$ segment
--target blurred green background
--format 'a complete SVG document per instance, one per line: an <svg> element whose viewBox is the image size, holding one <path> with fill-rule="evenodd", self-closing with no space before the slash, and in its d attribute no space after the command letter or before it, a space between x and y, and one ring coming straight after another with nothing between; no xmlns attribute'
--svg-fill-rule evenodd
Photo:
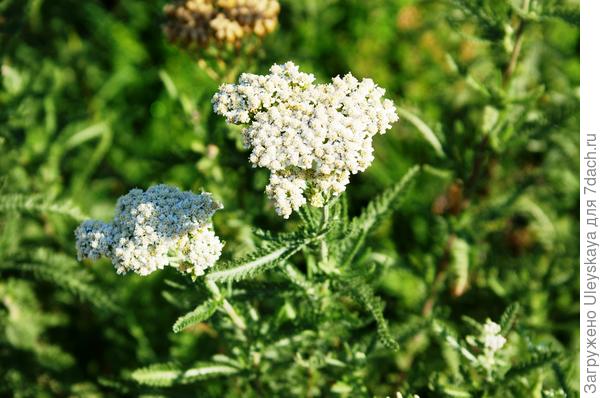
<svg viewBox="0 0 600 398"><path fill-rule="evenodd" d="M340 73L373 78L402 109L401 120L385 135L376 137L375 163L347 186L353 215L372 197L397 180L414 164L430 164L396 214L371 238L371 250L390 262L377 285L387 304L386 315L395 329L431 310L461 330L461 316L496 319L511 302L522 304L523 333L535 342L553 345L568 354L563 361L567 386L577 389L578 313L578 137L579 36L577 2L532 1L532 15L519 16L527 21L516 70L506 77L519 22L516 6L509 1L283 0L278 27L244 63L244 71L266 73L270 65L291 60L323 82ZM168 270L148 277L116 276L109 262L76 264L73 231L81 215L73 213L75 207L91 218L110 219L116 198L133 188L165 183L196 191L210 191L226 206L215 219L216 230L227 243L224 255L227 259L253 249L252 225L281 231L291 226L276 216L263 192L269 174L249 167L239 131L212 113L210 99L220 85L195 62L202 52L188 53L166 42L161 29L163 0L0 0L0 193L4 195L0 207L0 391L21 396L118 396L118 387L110 381L137 367L159 361L200 359L215 351L219 339L208 333L171 334L172 322L183 312L165 298L164 279L179 277ZM422 397L428 396L428 373L442 366L443 358L435 344L411 341L396 358L383 359L370 371L372 394L391 395L407 378ZM449 237L464 242L465 254L459 259L452 257L441 282L435 282ZM56 272L23 267L18 264L46 264L61 263ZM425 140L425 129L436 136L443 149L437 150Z"/></svg>

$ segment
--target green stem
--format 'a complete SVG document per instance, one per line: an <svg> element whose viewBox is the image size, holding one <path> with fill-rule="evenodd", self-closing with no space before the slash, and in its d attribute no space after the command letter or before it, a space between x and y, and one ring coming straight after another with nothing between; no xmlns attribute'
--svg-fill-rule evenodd
<svg viewBox="0 0 600 398"><path fill-rule="evenodd" d="M206 279L206 285L209 290L216 300L221 300L223 304L223 308L237 327L242 330L246 330L246 325L243 319L239 316L235 310L225 297L221 293L218 287L215 282L209 279Z"/></svg>
<svg viewBox="0 0 600 398"><path fill-rule="evenodd" d="M503 86L507 87L517 66L518 59L521 52L524 36L526 21L520 18L518 25L516 29L515 38L515 43L512 50L509 62L504 72L503 77ZM530 5L530 0L524 0L523 2L522 9L524 13L528 13Z"/></svg>
<svg viewBox="0 0 600 398"><path fill-rule="evenodd" d="M327 261L328 257L328 248L326 240L326 237L322 237L320 244L320 250L321 262L325 263ZM321 228L324 229L327 227L327 223L329 222L329 205L325 204L323 208L322 217Z"/></svg>

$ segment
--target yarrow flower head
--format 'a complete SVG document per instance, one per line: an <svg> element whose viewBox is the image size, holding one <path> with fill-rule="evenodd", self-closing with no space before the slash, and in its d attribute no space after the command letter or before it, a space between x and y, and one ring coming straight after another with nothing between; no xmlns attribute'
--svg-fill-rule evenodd
<svg viewBox="0 0 600 398"><path fill-rule="evenodd" d="M204 47L211 43L222 44L227 43L239 45L244 37L255 35L261 38L275 29L280 8L278 0L175 0L163 8L167 18L165 32L169 40L180 44L186 47Z"/></svg>
<svg viewBox="0 0 600 398"><path fill-rule="evenodd" d="M372 142L374 135L385 133L398 118L392 101L384 98L385 90L379 87L370 79L358 80L350 74L333 78L330 84L314 84L314 75L300 72L297 66L289 62L283 65L272 65L269 75L242 74L237 84L223 84L213 98L214 112L224 116L229 123L246 125L243 136L245 146L252 150L249 159L253 165L270 169L270 180L266 190L267 195L274 203L277 213L287 218L307 202L316 207L322 207L327 200L342 193L349 182L350 175L364 171L374 159Z"/></svg>
<svg viewBox="0 0 600 398"><path fill-rule="evenodd" d="M220 256L223 245L213 231L211 218L216 211L223 207L207 193L195 194L165 185L156 185L145 191L135 189L118 199L114 219L108 223L92 220L85 221L75 231L78 256L80 260L87 258L95 260L101 257L110 258L118 273L122 274L131 271L141 275L147 275L168 265L177 267L180 271L189 273L194 277L201 275L209 268L214 265Z"/></svg>

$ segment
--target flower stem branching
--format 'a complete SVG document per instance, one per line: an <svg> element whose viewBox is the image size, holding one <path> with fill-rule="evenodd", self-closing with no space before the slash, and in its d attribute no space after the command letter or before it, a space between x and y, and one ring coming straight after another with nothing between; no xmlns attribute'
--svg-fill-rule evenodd
<svg viewBox="0 0 600 398"><path fill-rule="evenodd" d="M233 307L226 298L223 297L216 283L210 279L206 279L206 285L208 289L216 300L221 300L222 304L224 310L231 319L234 324L238 328L243 331L247 329L246 323L237 313Z"/></svg>

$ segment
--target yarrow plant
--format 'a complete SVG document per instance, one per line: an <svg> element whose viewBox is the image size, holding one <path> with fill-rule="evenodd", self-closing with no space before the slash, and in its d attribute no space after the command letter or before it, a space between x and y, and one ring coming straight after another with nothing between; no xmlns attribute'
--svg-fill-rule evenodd
<svg viewBox="0 0 600 398"><path fill-rule="evenodd" d="M0 187L0 396L339 397L419 397L541 398L577 396L578 310L578 180L579 31L559 20L580 20L566 5L578 0L324 1L285 1L279 37L263 40L277 26L278 0L179 0L110 2L34 1L5 0L0 9L0 39L3 55L0 65ZM210 195L148 184L165 177L176 186L201 185L226 204L227 213L213 219L220 206ZM162 43L156 29L159 5L164 7L167 38L185 49L198 65ZM112 267L90 268L77 262L75 252L86 262L104 257L129 278L117 277ZM263 60L288 59L292 53L301 56L306 70L291 63L272 66ZM342 67L377 81L341 75L329 81ZM83 213L102 214L108 202L113 213L95 222ZM141 187L116 200L114 187ZM392 134L384 135L399 117L404 121ZM243 140L248 151L236 150Z"/></svg>
<svg viewBox="0 0 600 398"><path fill-rule="evenodd" d="M270 170L270 179L265 192L273 202L277 213L285 218L308 202L315 207L323 207L328 200L342 193L349 182L350 175L364 171L374 159L372 141L375 134L384 134L398 118L392 101L384 98L385 90L379 87L370 79L359 80L350 74L333 78L330 84L314 84L315 75L300 72L298 67L291 62L280 65L272 65L269 75L242 74L237 84L223 84L213 98L214 111L218 114L225 116L229 123L244 125L243 135L245 147L252 149L249 159L254 167L264 167Z"/></svg>
<svg viewBox="0 0 600 398"><path fill-rule="evenodd" d="M134 272L140 275L147 275L168 265L176 267L182 272L188 273L195 277L203 274L205 270L213 266L220 256L223 245L213 230L211 218L216 211L222 208L221 204L215 201L209 193L195 194L165 185L156 185L145 191L135 189L118 199L114 219L109 223L93 220L84 221L75 231L78 256L80 260L86 258L94 260L104 256L110 258L118 273Z"/></svg>

